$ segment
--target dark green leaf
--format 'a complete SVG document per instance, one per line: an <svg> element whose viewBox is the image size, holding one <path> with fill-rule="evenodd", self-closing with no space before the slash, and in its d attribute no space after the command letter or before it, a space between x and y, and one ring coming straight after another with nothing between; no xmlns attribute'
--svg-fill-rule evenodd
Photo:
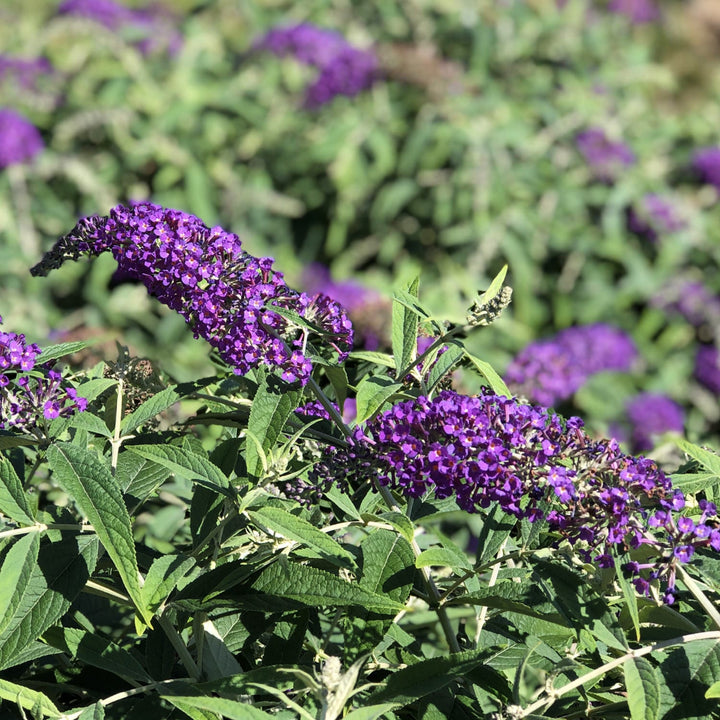
<svg viewBox="0 0 720 720"><path fill-rule="evenodd" d="M189 708L196 708L216 713L230 720L271 720L274 716L264 712L260 709L246 703L224 698L210 697L201 695L195 696L175 696L163 693L164 698L180 709Z"/></svg>
<svg viewBox="0 0 720 720"><path fill-rule="evenodd" d="M33 525L35 521L21 482L16 473L10 460L5 456L0 454L0 512L21 525Z"/></svg>
<svg viewBox="0 0 720 720"><path fill-rule="evenodd" d="M48 697L43 693L18 685L7 680L0 679L0 698L15 706L19 705L23 708L30 711L37 709L41 712L43 717L60 717L61 713Z"/></svg>
<svg viewBox="0 0 720 720"><path fill-rule="evenodd" d="M415 277L408 285L405 295L410 297L403 297L404 303L398 295L393 297L392 318L392 346L395 365L399 372L408 367L417 354L417 340L419 321L419 311L413 307L417 302L419 283L419 278Z"/></svg>
<svg viewBox="0 0 720 720"><path fill-rule="evenodd" d="M36 566L40 542L40 533L34 532L22 537L14 543L6 555L0 573L0 635L10 623L28 588L33 570Z"/></svg>
<svg viewBox="0 0 720 720"><path fill-rule="evenodd" d="M154 613L175 588L180 580L190 572L195 565L195 558L178 555L165 555L154 560L147 574L141 590L146 606Z"/></svg>

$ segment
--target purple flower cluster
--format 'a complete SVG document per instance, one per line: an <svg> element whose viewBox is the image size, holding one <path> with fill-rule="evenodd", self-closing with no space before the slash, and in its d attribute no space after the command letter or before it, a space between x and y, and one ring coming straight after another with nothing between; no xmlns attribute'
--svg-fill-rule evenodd
<svg viewBox="0 0 720 720"><path fill-rule="evenodd" d="M720 354L716 345L701 345L697 352L695 360L694 376L699 383L715 394L720 396Z"/></svg>
<svg viewBox="0 0 720 720"><path fill-rule="evenodd" d="M375 291L351 280L339 282L332 280L329 269L318 263L313 263L306 268L302 275L301 282L304 289L308 294L321 294L326 295L345 308L354 326L356 343L365 349L373 351L388 343L388 327L390 323L390 305L387 299Z"/></svg>
<svg viewBox="0 0 720 720"><path fill-rule="evenodd" d="M694 155L692 162L692 166L703 182L713 185L720 192L720 146L713 146L700 149Z"/></svg>
<svg viewBox="0 0 720 720"><path fill-rule="evenodd" d="M10 108L0 108L0 169L16 164L21 164L30 160L43 150L44 144L37 128L20 114Z"/></svg>
<svg viewBox="0 0 720 720"><path fill-rule="evenodd" d="M300 62L319 69L319 74L315 81L306 89L305 103L307 107L317 107L329 102L338 95L353 96L370 87L379 75L379 64L374 52L359 49L349 44L340 33L320 28L309 23L273 28L256 43L255 47L269 51L278 56L292 56Z"/></svg>
<svg viewBox="0 0 720 720"><path fill-rule="evenodd" d="M586 130L579 133L576 139L577 147L592 170L596 178L604 182L612 182L623 169L635 163L635 156L631 149L623 142L610 140L603 129L595 127Z"/></svg>
<svg viewBox="0 0 720 720"><path fill-rule="evenodd" d="M44 58L26 59L18 58L3 54L0 54L0 81L11 80L24 90L36 90L39 77L53 74L53 69L49 61Z"/></svg>
<svg viewBox="0 0 720 720"><path fill-rule="evenodd" d="M30 433L37 428L42 418L50 420L60 417L68 417L76 412L85 410L87 402L84 398L78 397L76 389L65 386L59 373L45 366L40 373L31 373L36 366L36 360L41 351L37 344L27 344L23 334L0 332L0 429L5 430L14 429L19 432Z"/></svg>
<svg viewBox="0 0 720 720"><path fill-rule="evenodd" d="M607 8L611 12L624 15L634 24L641 24L654 22L660 19L660 11L654 0L611 0Z"/></svg>
<svg viewBox="0 0 720 720"><path fill-rule="evenodd" d="M145 9L130 9L113 0L63 0L58 9L58 14L87 18L100 24L114 32L128 26L143 30L148 35L137 44L139 50L145 55L160 47L167 48L171 54L178 52L182 44L182 36L173 26L171 17L166 8L157 4Z"/></svg>
<svg viewBox="0 0 720 720"><path fill-rule="evenodd" d="M684 426L684 415L682 407L665 395L654 393L646 392L639 394L630 400L626 406L627 416L632 426L631 441L633 452L644 452L651 449L654 445L654 436L667 432L673 432L682 433Z"/></svg>
<svg viewBox="0 0 720 720"><path fill-rule="evenodd" d="M627 218L628 228L631 232L644 239L653 243L657 242L659 236L666 235L683 230L686 226L684 220L678 216L676 208L666 199L654 194L647 194L642 200L639 207L629 209Z"/></svg>
<svg viewBox="0 0 720 720"><path fill-rule="evenodd" d="M710 337L717 335L720 328L720 298L712 292L701 282L684 280L667 285L652 301L653 305L671 313L679 315L691 325L697 328L707 327Z"/></svg>
<svg viewBox="0 0 720 720"><path fill-rule="evenodd" d="M551 406L562 400L567 399L583 385L591 375L604 371L628 371L638 355L631 337L619 329L602 323L585 326L571 327L548 339L533 342L521 351L510 364L505 374L505 379L514 392L526 396L533 401L545 406Z"/></svg>
<svg viewBox="0 0 720 720"><path fill-rule="evenodd" d="M623 454L615 440L595 441L586 434L578 417L564 421L544 408L532 407L514 399L485 392L477 397L464 396L445 390L432 400L422 397L398 404L357 429L345 447L327 449L310 476L321 490L342 477L344 483L376 481L411 497L422 497L431 489L438 498L454 497L461 508L471 513L497 504L508 514L533 521L546 520L552 529L575 545L585 560L592 560L604 567L613 566L613 552L646 547L655 555L650 579L662 579L667 586L666 599L672 603L676 562L685 562L699 546L720 550L720 532L715 521L705 522L716 514L713 505L706 503L701 521L696 525L687 518L674 519L672 513L685 507L684 497L650 459ZM637 589L647 594L650 586L638 567L633 569Z"/></svg>
<svg viewBox="0 0 720 720"><path fill-rule="evenodd" d="M195 335L208 341L238 375L264 364L281 370L284 380L307 382L313 368L305 352L311 336L318 335L344 359L352 344L352 326L343 308L326 296L310 297L292 290L284 283L282 273L272 270L272 258L255 258L242 249L239 237L218 227L209 228L196 216L150 203L141 203L130 207L117 206L106 216L93 216L82 219L69 234L60 239L39 265L30 271L35 275L42 275L59 266L67 259L76 259L81 255L95 256L107 251L113 254L121 270L142 281L151 294L184 317L191 326Z"/></svg>

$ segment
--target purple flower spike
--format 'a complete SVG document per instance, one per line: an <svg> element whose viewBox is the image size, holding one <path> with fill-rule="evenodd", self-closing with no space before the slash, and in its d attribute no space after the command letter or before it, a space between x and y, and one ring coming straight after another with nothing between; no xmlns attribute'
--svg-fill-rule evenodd
<svg viewBox="0 0 720 720"><path fill-rule="evenodd" d="M720 395L720 357L716 345L703 345L698 350L695 361L694 375L699 383L717 395Z"/></svg>
<svg viewBox="0 0 720 720"><path fill-rule="evenodd" d="M626 409L628 417L633 426L631 441L634 452L644 452L654 447L653 436L668 432L675 432L682 433L684 425L684 419L682 407L666 396L652 393L641 393L629 402Z"/></svg>
<svg viewBox="0 0 720 720"><path fill-rule="evenodd" d="M625 455L614 440L597 441L587 436L578 417L565 421L543 408L530 406L485 390L481 396L469 397L445 390L432 400L424 397L402 402L355 429L346 447L328 447L310 475L316 492L323 492L340 478L342 483L377 482L410 497L422 497L431 490L437 498L453 497L463 510L473 513L497 505L508 515L533 521L545 519L553 530L574 545L586 561L593 560L602 567L611 567L614 550L625 552L643 546L653 553L653 561L626 567L635 575L652 567L652 578L665 580L670 591L674 586L675 562L685 562L698 547L713 547L717 522L711 521L709 532L693 533L695 526L690 519L673 520L672 512L684 508L684 497L650 459Z"/></svg>
<svg viewBox="0 0 720 720"><path fill-rule="evenodd" d="M21 115L13 110L6 108L0 108L0 169L16 164L22 164L32 159L43 150L44 145L38 129Z"/></svg>
<svg viewBox="0 0 720 720"><path fill-rule="evenodd" d="M568 328L552 338L531 343L515 357L506 371L505 380L515 391L544 406L550 406L570 397L594 374L607 370L628 371L638 355L632 339L621 330L604 324L596 324Z"/></svg>
<svg viewBox="0 0 720 720"><path fill-rule="evenodd" d="M592 170L597 179L608 183L614 181L620 172L625 168L635 163L635 156L631 149L624 143L611 141L602 128L590 128L580 133L576 139L578 149Z"/></svg>
<svg viewBox="0 0 720 720"><path fill-rule="evenodd" d="M0 54L0 82L9 79L15 82L21 88L25 90L36 90L39 78L44 75L49 75L53 73L53 69L49 61L45 58L24 59L2 54Z"/></svg>
<svg viewBox="0 0 720 720"><path fill-rule="evenodd" d="M666 235L681 231L686 227L686 223L679 217L673 205L667 200L655 194L648 194L642 200L640 207L630 209L628 213L628 229L636 235L653 243L657 242L659 236Z"/></svg>
<svg viewBox="0 0 720 720"><path fill-rule="evenodd" d="M292 56L299 62L319 69L318 78L306 89L305 105L312 108L326 104L340 94L351 97L370 87L379 75L379 63L374 53L357 48L349 44L340 33L320 28L310 24L299 24L271 29L268 33L255 43L255 48L264 49L278 56Z"/></svg>
<svg viewBox="0 0 720 720"><path fill-rule="evenodd" d="M611 12L624 15L634 24L641 24L654 22L660 19L660 11L653 0L611 0L607 8Z"/></svg>
<svg viewBox="0 0 720 720"><path fill-rule="evenodd" d="M693 157L692 166L703 182L712 185L720 192L720 147L709 147L698 150Z"/></svg>
<svg viewBox="0 0 720 720"><path fill-rule="evenodd" d="M191 326L195 336L204 338L239 375L263 364L279 370L286 381L307 383L313 367L304 352L311 337L320 334L324 343L335 350L341 362L352 345L352 326L343 308L324 295L312 297L292 290L284 283L282 273L272 270L272 258L255 258L242 249L239 237L218 227L209 228L196 216L150 203L141 203L131 207L117 206L107 216L93 216L83 219L69 234L62 238L31 272L42 276L69 259L76 259L82 255L96 256L107 251L112 253L122 271L142 281L150 293L163 303L183 316ZM274 309L298 314L302 321L295 323Z"/></svg>
<svg viewBox="0 0 720 720"><path fill-rule="evenodd" d="M720 298L707 288L701 282L684 280L678 280L667 285L657 296L652 299L652 304L670 313L679 315L695 328L701 328L707 325L709 337L715 334L714 328L720 328Z"/></svg>

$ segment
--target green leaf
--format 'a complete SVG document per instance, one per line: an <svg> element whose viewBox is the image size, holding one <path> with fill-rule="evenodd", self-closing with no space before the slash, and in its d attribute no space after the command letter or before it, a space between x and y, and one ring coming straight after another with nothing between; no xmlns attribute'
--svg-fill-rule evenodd
<svg viewBox="0 0 720 720"><path fill-rule="evenodd" d="M462 358L465 352L463 348L451 342L443 353L438 356L436 361L432 364L427 381L428 392L434 389L437 385L453 368Z"/></svg>
<svg viewBox="0 0 720 720"><path fill-rule="evenodd" d="M127 452L135 454L164 467L175 474L193 481L199 481L229 497L234 497L228 477L214 464L206 458L189 450L171 445L135 445L127 447Z"/></svg>
<svg viewBox="0 0 720 720"><path fill-rule="evenodd" d="M369 362L375 365L385 366L393 369L396 367L394 359L389 354L372 351L352 351L349 356L352 359Z"/></svg>
<svg viewBox="0 0 720 720"><path fill-rule="evenodd" d="M375 704L362 707L354 710L344 716L344 720L378 720L395 707L397 707L397 703L385 703L381 704Z"/></svg>
<svg viewBox="0 0 720 720"><path fill-rule="evenodd" d="M495 394L511 397L511 393L502 379L489 363L481 360L465 350L465 356L476 370L484 377Z"/></svg>
<svg viewBox="0 0 720 720"><path fill-rule="evenodd" d="M175 588L180 580L195 566L195 558L180 555L165 555L154 560L146 576L141 591L146 606L154 614Z"/></svg>
<svg viewBox="0 0 720 720"><path fill-rule="evenodd" d="M105 708L99 701L91 706L86 707L78 717L77 720L105 720Z"/></svg>
<svg viewBox="0 0 720 720"><path fill-rule="evenodd" d="M673 474L672 479L673 487L677 488L688 494L693 494L706 489L720 485L720 475L713 473L688 473L686 474Z"/></svg>
<svg viewBox="0 0 720 720"><path fill-rule="evenodd" d="M47 456L49 464L59 485L67 492L94 527L96 533L121 576L124 586L143 620L149 626L152 615L145 606L140 589L136 556L130 518L122 497L120 487L107 466L98 457L88 450L66 443L57 443L49 448Z"/></svg>
<svg viewBox="0 0 720 720"><path fill-rule="evenodd" d="M473 566L461 551L455 552L447 548L439 547L432 547L420 553L416 559L415 564L417 568L436 566L447 567L456 570L470 570Z"/></svg>
<svg viewBox="0 0 720 720"><path fill-rule="evenodd" d="M327 605L335 607L357 605L378 613L395 614L403 609L403 605L382 594L369 592L328 572L311 567L289 562L275 562L260 573L259 577L251 584L254 591L296 601L312 607Z"/></svg>
<svg viewBox="0 0 720 720"><path fill-rule="evenodd" d="M39 641L31 641L17 652L13 656L5 665L3 669L7 669L40 658L52 655L61 654L61 651L51 646Z"/></svg>
<svg viewBox="0 0 720 720"><path fill-rule="evenodd" d="M10 460L5 455L0 455L0 511L14 521L22 525L33 525L35 521L21 482L16 473Z"/></svg>
<svg viewBox="0 0 720 720"><path fill-rule="evenodd" d="M98 634L75 628L54 628L47 632L45 637L48 642L83 663L109 672L120 677L146 683L152 679L131 653L109 640L102 637Z"/></svg>
<svg viewBox="0 0 720 720"><path fill-rule="evenodd" d="M360 514L346 494L340 491L337 487L333 485L330 490L325 493L325 497L352 519L356 520L360 520L361 518Z"/></svg>
<svg viewBox="0 0 720 720"><path fill-rule="evenodd" d="M230 720L271 720L274 716L246 703L224 698L201 696L175 696L164 693L162 697L183 711L186 707L209 711L220 714L221 716Z"/></svg>
<svg viewBox="0 0 720 720"><path fill-rule="evenodd" d="M693 444L682 438L679 438L675 441L680 449L703 466L708 472L720 477L720 456L710 451Z"/></svg>
<svg viewBox="0 0 720 720"><path fill-rule="evenodd" d="M17 447L29 447L40 444L38 439L24 436L18 436L10 434L0 434L0 451L8 450ZM5 431L0 431L0 432L5 433Z"/></svg>
<svg viewBox="0 0 720 720"><path fill-rule="evenodd" d="M407 291L404 295L403 300L397 295L393 296L392 317L392 346L395 365L399 372L408 367L417 354L417 340L420 310L413 308L418 299L419 278L417 277L408 284Z"/></svg>
<svg viewBox="0 0 720 720"><path fill-rule="evenodd" d="M37 562L20 601L15 609L12 617L0 636L0 669L10 666L18 655L61 617L84 587L96 565L98 552L98 541L96 536L68 536L57 542L41 544Z"/></svg>
<svg viewBox="0 0 720 720"><path fill-rule="evenodd" d="M247 511L250 518L258 525L291 540L298 542L315 551L322 557L340 567L351 568L355 566L354 556L336 541L307 521L280 508L270 506L266 506L254 511Z"/></svg>
<svg viewBox="0 0 720 720"><path fill-rule="evenodd" d="M90 343L83 341L75 341L71 342L61 343L44 347L36 359L36 364L40 365L53 360L69 355L73 354L88 347Z"/></svg>
<svg viewBox="0 0 720 720"><path fill-rule="evenodd" d="M0 634L4 631L12 619L28 587L33 569L36 565L40 543L40 533L34 532L22 537L10 548L0 569Z"/></svg>
<svg viewBox="0 0 720 720"><path fill-rule="evenodd" d="M651 662L644 657L628 659L623 666L628 700L628 705L632 720L659 720L660 686L655 669Z"/></svg>
<svg viewBox="0 0 720 720"><path fill-rule="evenodd" d="M102 419L90 412L81 412L74 415L68 420L68 427L72 427L86 430L95 434L110 438L112 434L107 425Z"/></svg>
<svg viewBox="0 0 720 720"><path fill-rule="evenodd" d="M400 705L406 705L424 696L435 692L466 675L484 662L488 655L486 650L474 650L453 654L447 657L440 657L420 661L395 672L389 677L385 687L374 693L368 698L369 705L390 702Z"/></svg>
<svg viewBox="0 0 720 720"><path fill-rule="evenodd" d="M395 382L388 378L381 376L369 376L362 380L357 389L357 415L356 419L357 423L364 422L381 409L385 402L402 388L402 384Z"/></svg>
<svg viewBox="0 0 720 720"><path fill-rule="evenodd" d="M211 681L235 675L242 672L241 667L227 646L219 631L211 620L207 619L202 624L202 648L201 663L204 677Z"/></svg>
<svg viewBox="0 0 720 720"><path fill-rule="evenodd" d="M61 713L58 709L46 695L42 693L16 684L0 678L0 699L4 700L30 711L37 709L41 712L44 717L60 717Z"/></svg>
<svg viewBox="0 0 720 720"><path fill-rule="evenodd" d="M720 681L719 681L714 683L714 684L710 686L704 696L709 699L712 698L720 698Z"/></svg>
<svg viewBox="0 0 720 720"><path fill-rule="evenodd" d="M481 296L477 302L480 306L485 305L496 297L500 291L503 285L508 269L508 265L505 265L495 277L486 291Z"/></svg>
<svg viewBox="0 0 720 720"><path fill-rule="evenodd" d="M295 389L271 375L267 375L263 379L254 398L248 422L248 432L254 436L258 444L248 441L246 451L246 460L248 473L255 477L260 477L263 473L262 451L266 454L273 448L287 420L299 404L302 391Z"/></svg>
<svg viewBox="0 0 720 720"><path fill-rule="evenodd" d="M621 556L614 552L616 575L616 579L621 588L625 602L625 606L632 621L637 641L640 641L640 622L637 595L631 582L623 573L621 567L630 559L626 556Z"/></svg>
<svg viewBox="0 0 720 720"><path fill-rule="evenodd" d="M176 388L171 386L158 393L144 402L131 413L122 420L121 427L121 434L126 435L130 434L141 425L150 420L177 402L182 396L177 392Z"/></svg>
<svg viewBox="0 0 720 720"><path fill-rule="evenodd" d="M325 366L324 371L333 388L338 407L342 408L347 396L347 391L349 383L347 373L344 367L340 366Z"/></svg>
<svg viewBox="0 0 720 720"><path fill-rule="evenodd" d="M78 395L86 399L90 402L107 390L117 384L117 380L109 378L95 378L77 386Z"/></svg>
<svg viewBox="0 0 720 720"><path fill-rule="evenodd" d="M159 487L170 476L171 471L164 466L139 455L126 451L119 454L116 470L116 479L123 492L134 496L142 500L147 497Z"/></svg>
<svg viewBox="0 0 720 720"><path fill-rule="evenodd" d="M666 720L689 720L713 717L718 705L705 697L705 691L720 678L720 640L698 640L672 650L661 664L657 672L661 684L659 716Z"/></svg>

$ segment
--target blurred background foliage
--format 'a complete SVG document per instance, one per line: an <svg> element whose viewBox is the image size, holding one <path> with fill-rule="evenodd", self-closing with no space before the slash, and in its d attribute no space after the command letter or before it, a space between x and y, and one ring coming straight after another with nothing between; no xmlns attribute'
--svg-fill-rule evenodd
<svg viewBox="0 0 720 720"><path fill-rule="evenodd" d="M389 0L379 3L333 0L174 1L148 48L147 33L132 26L113 31L89 19L58 15L53 0L5 0L0 11L0 45L9 56L48 58L53 68L30 89L0 78L0 105L22 111L41 131L46 147L33 163L0 170L0 311L7 330L21 331L38 343L59 337L97 337L97 355L113 358L115 338L154 360L180 381L210 370L206 347L194 340L180 318L148 298L143 287L117 280L113 258L68 265L48 278L31 278L26 270L83 215L107 212L115 203L146 199L188 211L237 233L252 254L273 256L291 285L300 286L303 269L313 261L329 266L335 279L352 279L384 294L419 273L423 300L439 317L461 321L474 295L507 263L514 293L511 308L495 326L470 338L471 349L503 372L512 356L532 341L571 326L604 321L630 332L642 355L633 372L597 375L561 409L580 414L599 433L621 420L625 400L642 389L665 393L685 406L687 435L702 440L714 438L718 425L717 397L692 380L697 330L651 302L679 277L702 281L714 295L720 290L720 209L717 189L702 182L690 165L696 149L720 144L720 13L714 0L666 3L659 21L637 26L599 0L480 0ZM275 25L305 21L342 32L349 42L378 53L384 77L366 92L311 110L303 108L303 91L314 70L254 48L254 42ZM577 134L594 126L631 148L637 162L601 181L576 146ZM670 199L685 227L651 241L628 228L628 213L652 193Z"/></svg>

